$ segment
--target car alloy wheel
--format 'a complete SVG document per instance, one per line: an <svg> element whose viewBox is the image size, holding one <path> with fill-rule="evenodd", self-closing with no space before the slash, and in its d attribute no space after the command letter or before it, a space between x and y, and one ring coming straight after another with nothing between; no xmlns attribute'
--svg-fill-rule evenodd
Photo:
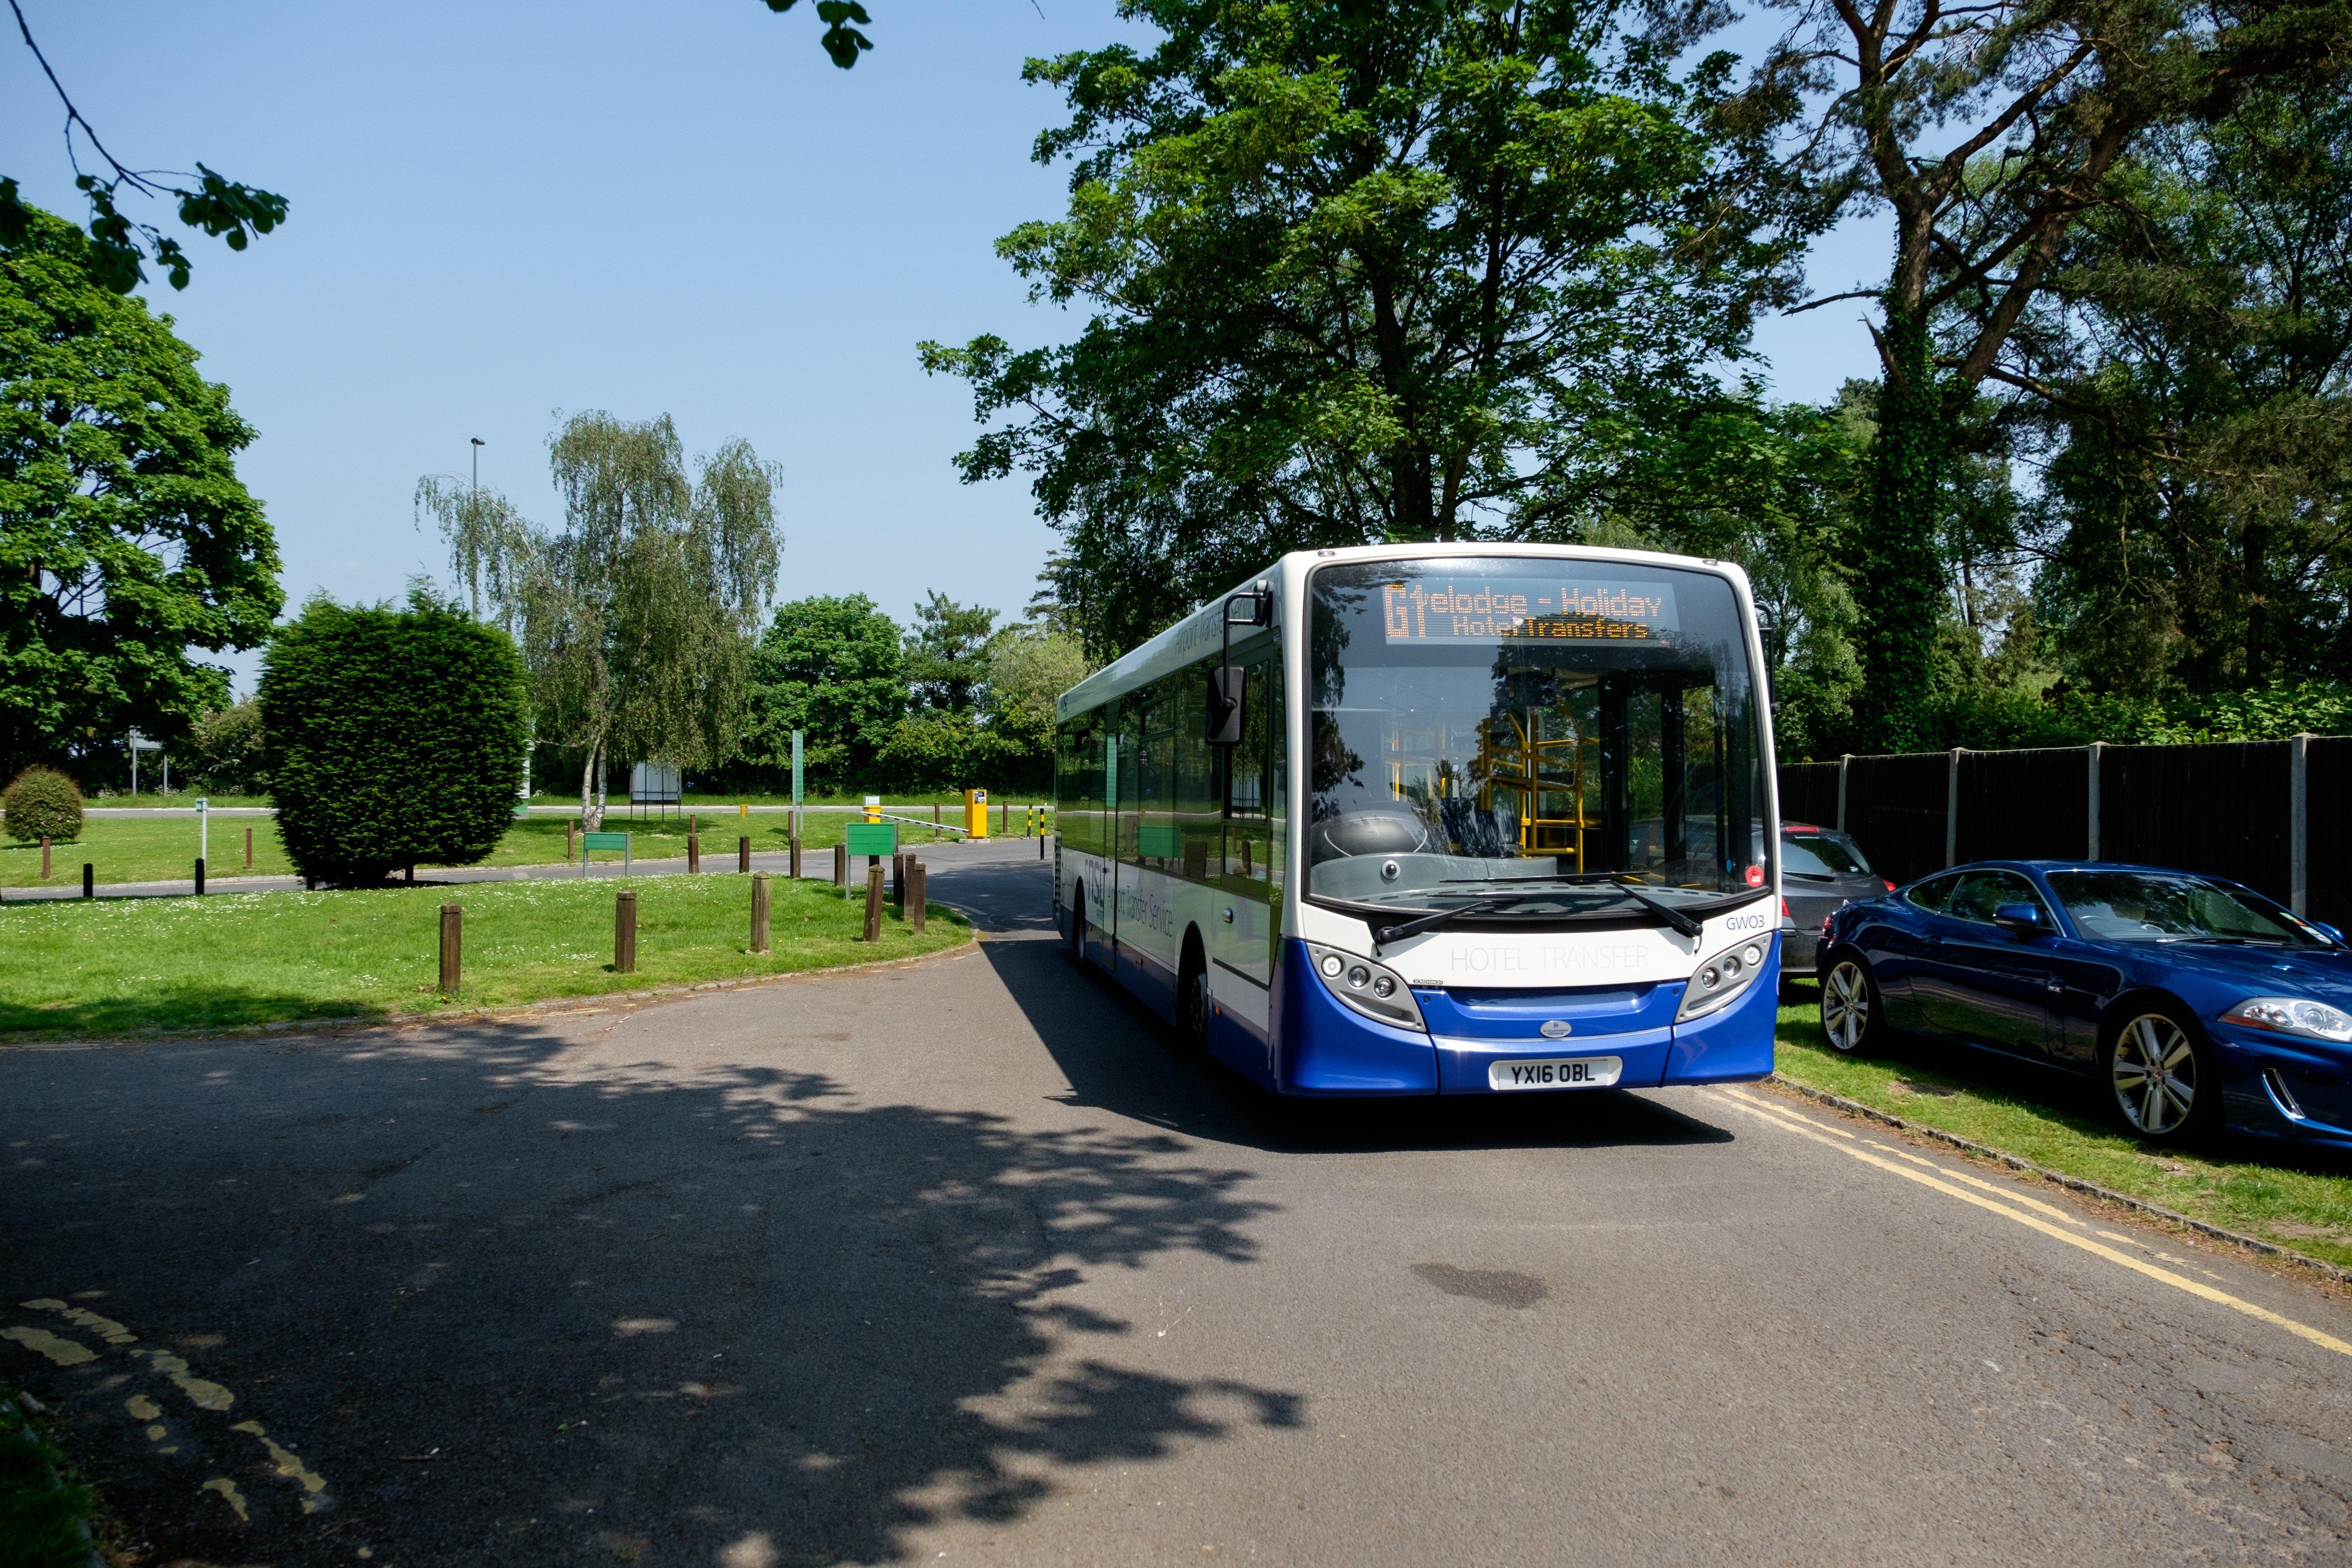
<svg viewBox="0 0 2352 1568"><path fill-rule="evenodd" d="M1825 1038L1832 1047L1844 1053L1859 1051L1870 1035L1872 1019L1871 989L1868 976L1857 960L1843 956L1832 964L1823 977L1821 988L1821 1017Z"/></svg>
<svg viewBox="0 0 2352 1568"><path fill-rule="evenodd" d="M2200 1085L2199 1053L2184 1028L2170 1016L2158 1012L2139 1015L2126 1022L2118 1033L2110 1059L2110 1076L2118 1106L2127 1123L2138 1133L2157 1139L2177 1135L2195 1113Z"/></svg>

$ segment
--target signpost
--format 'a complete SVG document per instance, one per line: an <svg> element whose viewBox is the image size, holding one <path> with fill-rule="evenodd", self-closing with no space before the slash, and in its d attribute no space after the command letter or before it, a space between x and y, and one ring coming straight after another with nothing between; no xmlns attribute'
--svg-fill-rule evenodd
<svg viewBox="0 0 2352 1568"><path fill-rule="evenodd" d="M588 875L593 852L597 850L620 851L624 856L625 877L629 874L631 866L631 833L625 831L592 831L583 834L582 875Z"/></svg>
<svg viewBox="0 0 2352 1568"><path fill-rule="evenodd" d="M199 819L200 831L199 861L208 859L208 798L199 797L194 800L194 808Z"/></svg>
<svg viewBox="0 0 2352 1568"><path fill-rule="evenodd" d="M163 749L161 743L149 740L139 730L133 729L129 732L128 743L131 757L131 795L135 798L138 793L139 756L142 751L159 751Z"/></svg>
<svg viewBox="0 0 2352 1568"><path fill-rule="evenodd" d="M796 729L792 732L792 801L791 837L796 841L802 835L802 804L803 797L803 731Z"/></svg>

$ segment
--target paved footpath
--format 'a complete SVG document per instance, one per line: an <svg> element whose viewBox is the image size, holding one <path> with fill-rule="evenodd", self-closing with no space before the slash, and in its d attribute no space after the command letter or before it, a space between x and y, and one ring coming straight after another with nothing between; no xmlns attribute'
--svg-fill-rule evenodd
<svg viewBox="0 0 2352 1568"><path fill-rule="evenodd" d="M1286 1112L1175 1053L1155 1026L1051 941L1036 864L1003 859L939 872L934 887L1000 928L979 950L906 967L499 1023L148 1046L0 1051L0 1370L59 1408L68 1439L162 1563L580 1564L1054 1563L2140 1563L2346 1561L2352 1541L2352 1301L1754 1088Z"/></svg>

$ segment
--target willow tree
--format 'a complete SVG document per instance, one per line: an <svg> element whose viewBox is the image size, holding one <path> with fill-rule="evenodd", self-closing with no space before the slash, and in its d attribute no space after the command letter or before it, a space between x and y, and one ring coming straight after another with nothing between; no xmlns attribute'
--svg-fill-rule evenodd
<svg viewBox="0 0 2352 1568"><path fill-rule="evenodd" d="M590 828L602 825L606 761L618 757L697 769L724 761L740 730L751 642L772 591L781 548L772 499L779 471L739 439L689 466L669 417L635 423L593 411L576 415L549 441L553 480L566 507L563 526L551 531L530 523L499 493L439 476L419 481L417 507L436 518L450 547L452 565L479 615L487 609L513 636L524 657L538 740L583 751L582 814Z"/></svg>

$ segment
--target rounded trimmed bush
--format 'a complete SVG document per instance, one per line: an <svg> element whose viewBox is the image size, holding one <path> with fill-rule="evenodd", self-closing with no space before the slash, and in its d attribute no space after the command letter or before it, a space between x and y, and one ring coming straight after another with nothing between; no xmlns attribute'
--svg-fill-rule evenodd
<svg viewBox="0 0 2352 1568"><path fill-rule="evenodd" d="M320 597L272 639L258 685L264 767L288 856L303 874L340 885L372 884L407 864L471 864L490 853L512 822L528 742L526 698L520 664L507 634L417 591L405 607L343 607Z"/></svg>
<svg viewBox="0 0 2352 1568"><path fill-rule="evenodd" d="M6 831L14 840L28 843L46 837L57 841L77 839L83 822L83 795L68 777L49 768L36 765L23 769L0 795L0 809L5 809Z"/></svg>

